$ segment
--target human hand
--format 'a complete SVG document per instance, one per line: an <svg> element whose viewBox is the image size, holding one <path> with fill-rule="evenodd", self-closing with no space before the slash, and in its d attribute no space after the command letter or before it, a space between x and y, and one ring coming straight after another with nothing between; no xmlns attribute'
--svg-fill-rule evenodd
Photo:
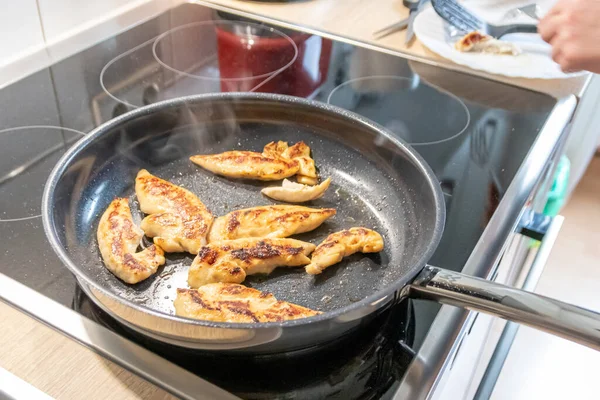
<svg viewBox="0 0 600 400"><path fill-rule="evenodd" d="M573 72L581 70L586 70L591 72L600 73L600 15L600 0L558 0L554 6L540 22L538 26L538 30L544 40L552 46L552 59L560 65L562 70L566 72Z"/></svg>

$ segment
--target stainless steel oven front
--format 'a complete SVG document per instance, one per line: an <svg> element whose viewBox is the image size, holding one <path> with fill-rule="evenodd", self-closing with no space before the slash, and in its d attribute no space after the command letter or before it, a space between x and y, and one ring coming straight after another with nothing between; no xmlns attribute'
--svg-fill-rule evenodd
<svg viewBox="0 0 600 400"><path fill-rule="evenodd" d="M423 344L393 396L396 400L405 399L487 399L491 394L519 327L514 323L481 313L444 305L438 314ZM542 163L540 177L530 191L524 206L518 212L517 222L504 238L496 237L501 249L498 256L483 277L504 284L531 291L535 289L564 220L560 215L551 217L542 215L560 158L563 153L570 126L567 116L552 149L545 160L537 160Z"/></svg>

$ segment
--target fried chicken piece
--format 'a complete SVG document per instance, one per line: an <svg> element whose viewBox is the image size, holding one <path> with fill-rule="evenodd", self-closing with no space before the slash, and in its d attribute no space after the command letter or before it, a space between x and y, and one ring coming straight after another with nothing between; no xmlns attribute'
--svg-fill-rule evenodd
<svg viewBox="0 0 600 400"><path fill-rule="evenodd" d="M298 183L306 185L316 185L318 182L318 178L316 178L298 174L296 177Z"/></svg>
<svg viewBox="0 0 600 400"><path fill-rule="evenodd" d="M196 195L185 189L150 174L146 169L139 171L136 179L135 190L142 211L150 215L143 219L141 226L146 235L153 238L155 244L159 246L166 252L188 252L196 255L201 247L206 244L206 236L214 218L211 213Z"/></svg>
<svg viewBox="0 0 600 400"><path fill-rule="evenodd" d="M202 320L222 322L252 323L263 322L276 322L304 318L320 314L320 312L291 303L277 300L272 294L232 283L213 283L202 286L197 289L178 289L174 305L177 316Z"/></svg>
<svg viewBox="0 0 600 400"><path fill-rule="evenodd" d="M380 234L372 230L360 227L355 227L349 229L334 233L330 235L320 244L316 248L312 255L311 263L305 267L306 272L313 275L320 274L324 269L341 261L345 257L357 252L368 253L373 253L382 251L384 247L384 243Z"/></svg>
<svg viewBox="0 0 600 400"><path fill-rule="evenodd" d="M264 146L263 150L263 154L267 156L276 157L280 157L284 151L288 149L288 143L283 141L280 141L276 142L271 142Z"/></svg>
<svg viewBox="0 0 600 400"><path fill-rule="evenodd" d="M314 230L330 217L336 214L336 210L331 208L323 209L317 209L292 205L274 205L272 206L262 206L238 210L232 212L215 220L210 230L208 237L210 243L218 241L255 237L281 238Z"/></svg>
<svg viewBox="0 0 600 400"><path fill-rule="evenodd" d="M196 288L209 283L223 282L230 283L240 283L244 281L247 275L262 273L268 274L279 266L293 267L307 265L311 261L307 256L316 248L313 244L289 238L248 238L211 243L200 249L189 270L188 283L190 287Z"/></svg>
<svg viewBox="0 0 600 400"><path fill-rule="evenodd" d="M262 180L266 181L283 179L294 175L298 172L299 164L297 160L286 159L280 156L263 154L247 151L231 151L223 153L210 155L197 155L190 157L191 161L199 166L216 174L232 178L241 178Z"/></svg>
<svg viewBox="0 0 600 400"><path fill-rule="evenodd" d="M97 238L101 255L108 270L116 276L127 283L134 284L144 280L155 273L160 265L165 263L164 253L161 248L153 245L137 253L137 249L143 236L143 231L133 223L130 207L126 198L116 198L111 203L100 219L97 231Z"/></svg>
<svg viewBox="0 0 600 400"><path fill-rule="evenodd" d="M261 193L273 199L293 203L298 203L305 202L317 199L323 196L330 184L332 178L328 178L319 185L311 186L293 182L285 178L281 186L268 187L261 190Z"/></svg>
<svg viewBox="0 0 600 400"><path fill-rule="evenodd" d="M299 164L299 169L297 175L297 179L299 183L310 185L314 185L318 183L318 178L314 161L310 156L310 148L302 140L289 148L287 142L280 141L278 142L271 142L266 145L263 150L263 154L274 156L278 155L286 159L297 160Z"/></svg>
<svg viewBox="0 0 600 400"><path fill-rule="evenodd" d="M318 181L315 164L314 160L310 156L310 148L302 141L286 149L282 154L283 158L288 158L292 160L297 160L299 163L299 168L297 176L297 179L299 183L310 185L315 185Z"/></svg>
<svg viewBox="0 0 600 400"><path fill-rule="evenodd" d="M521 50L514 44L496 39L489 35L474 31L467 34L455 43L455 49L461 52L477 52L502 55L511 55L515 56L520 54Z"/></svg>

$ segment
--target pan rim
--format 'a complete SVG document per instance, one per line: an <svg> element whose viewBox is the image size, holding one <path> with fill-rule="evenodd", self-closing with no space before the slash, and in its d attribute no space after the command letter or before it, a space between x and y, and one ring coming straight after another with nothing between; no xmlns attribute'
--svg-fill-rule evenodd
<svg viewBox="0 0 600 400"><path fill-rule="evenodd" d="M64 154L53 168L45 184L42 201L42 217L45 234L52 248L64 265L79 279L108 297L137 311L147 313L155 317L162 318L173 322L213 328L254 330L254 329L283 328L306 325L314 322L330 320L376 303L400 290L422 270L439 245L444 228L446 211L441 188L432 170L422 157L407 143L391 134L387 129L371 120L353 112L322 102L286 95L266 93L236 92L225 92L194 95L165 100L132 110L108 121L95 128L78 141ZM377 132L403 151L422 172L433 194L437 216L431 240L419 259L406 273L380 290L357 302L311 317L278 322L254 323L235 323L200 320L182 317L153 309L137 304L102 287L86 275L69 256L59 241L52 212L55 186L70 164L71 159L94 142L99 137L124 123L141 116L187 104L206 101L222 101L224 100L257 100L281 102L296 105L315 108L323 112L334 113Z"/></svg>

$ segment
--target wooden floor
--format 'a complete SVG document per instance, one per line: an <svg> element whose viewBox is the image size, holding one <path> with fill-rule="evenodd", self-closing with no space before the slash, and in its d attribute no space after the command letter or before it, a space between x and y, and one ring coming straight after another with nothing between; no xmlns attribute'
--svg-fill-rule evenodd
<svg viewBox="0 0 600 400"><path fill-rule="evenodd" d="M521 326L492 396L493 400L572 399L583 400L600 399L600 353L581 346L526 327ZM593 160L584 176L561 214L565 216L565 221L535 292L600 312L600 159L597 155Z"/></svg>

